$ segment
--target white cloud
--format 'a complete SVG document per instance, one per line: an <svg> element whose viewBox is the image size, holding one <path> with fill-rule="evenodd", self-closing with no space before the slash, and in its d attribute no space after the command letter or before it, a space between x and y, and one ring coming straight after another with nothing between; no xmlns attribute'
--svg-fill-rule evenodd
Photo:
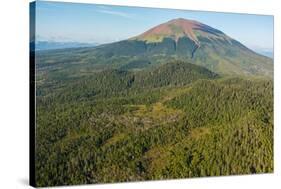
<svg viewBox="0 0 281 189"><path fill-rule="evenodd" d="M97 10L97 12L107 14L118 16L126 18L133 18L133 16L134 15L123 12L112 10L108 7L104 6L98 6L100 7L97 7L101 9Z"/></svg>

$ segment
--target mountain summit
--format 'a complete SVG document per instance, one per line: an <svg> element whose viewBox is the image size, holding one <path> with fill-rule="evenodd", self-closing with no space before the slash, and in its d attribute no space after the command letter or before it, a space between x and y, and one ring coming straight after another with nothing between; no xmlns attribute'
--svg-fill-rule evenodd
<svg viewBox="0 0 281 189"><path fill-rule="evenodd" d="M230 37L221 31L205 24L192 20L178 18L163 23L152 28L137 36L124 40L91 48L73 50L72 56L83 60L83 61L99 68L110 67L110 68L135 69L144 69L148 67L166 63L170 61L177 60L192 63L206 68L213 72L224 75L238 75L267 76L272 77L273 73L273 60L269 58L256 53L248 48L238 41Z"/></svg>
<svg viewBox="0 0 281 189"><path fill-rule="evenodd" d="M180 38L186 37L193 41L193 42L199 46L200 44L199 39L198 41L198 36L204 36L209 38L218 39L222 39L227 41L230 42L230 38L227 36L222 32L216 29L202 23L192 20L191 20L180 18L176 19L174 19L167 22L154 27L140 35L132 39L140 40L145 41L148 43L159 42L163 41L164 38L171 38L175 40L177 43Z"/></svg>

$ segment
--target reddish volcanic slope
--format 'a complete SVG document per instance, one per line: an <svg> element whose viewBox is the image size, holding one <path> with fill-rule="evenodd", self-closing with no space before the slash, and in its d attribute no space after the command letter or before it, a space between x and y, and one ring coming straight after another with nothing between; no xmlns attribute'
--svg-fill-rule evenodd
<svg viewBox="0 0 281 189"><path fill-rule="evenodd" d="M219 38L218 37L227 39L228 37L220 31L215 29L211 27L196 21L180 18L177 19L174 19L167 22L159 25L153 28L134 38L132 39L143 40L149 42L158 42L162 41L164 37L168 37L173 38L176 42L181 37L187 36L185 37L187 37L193 41L199 46L199 42L196 36L200 34L200 35L205 34L203 35L215 38Z"/></svg>
<svg viewBox="0 0 281 189"><path fill-rule="evenodd" d="M196 37L193 32L193 29L200 27L200 23L196 21L194 21L183 19L175 19L159 25L147 31L140 36L141 37L145 38L152 35L169 35L171 36L181 32L187 36L195 41L197 41ZM180 31L173 31L173 30L173 26L175 29L174 30L178 30L175 27L179 27Z"/></svg>

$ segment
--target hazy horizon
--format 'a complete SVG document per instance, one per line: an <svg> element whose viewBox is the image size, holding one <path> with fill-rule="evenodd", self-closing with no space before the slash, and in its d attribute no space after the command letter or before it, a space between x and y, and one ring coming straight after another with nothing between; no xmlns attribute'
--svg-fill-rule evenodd
<svg viewBox="0 0 281 189"><path fill-rule="evenodd" d="M220 30L229 36L239 41L248 47L256 51L273 52L273 16L227 13L168 9L148 8L119 6L73 3L54 2L42 1L36 1L37 10L36 15L36 41L43 41L70 42L91 43L100 44L109 43L126 39L140 34L155 26L175 18L182 18L196 20L203 23Z"/></svg>

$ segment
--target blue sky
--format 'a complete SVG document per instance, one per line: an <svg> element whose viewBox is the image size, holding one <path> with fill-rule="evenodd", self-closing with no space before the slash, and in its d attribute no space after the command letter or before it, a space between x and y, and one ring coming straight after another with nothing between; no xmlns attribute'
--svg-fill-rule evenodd
<svg viewBox="0 0 281 189"><path fill-rule="evenodd" d="M36 8L36 32L37 40L69 41L95 43L108 43L132 37L142 33L150 28L167 21L176 18L183 18L196 20L203 23L220 30L231 37L241 42L245 45L253 49L260 49L273 50L273 17L271 16L240 14L221 13L198 11L193 11L166 9L127 7L89 4L65 3L41 1L37 1Z"/></svg>

